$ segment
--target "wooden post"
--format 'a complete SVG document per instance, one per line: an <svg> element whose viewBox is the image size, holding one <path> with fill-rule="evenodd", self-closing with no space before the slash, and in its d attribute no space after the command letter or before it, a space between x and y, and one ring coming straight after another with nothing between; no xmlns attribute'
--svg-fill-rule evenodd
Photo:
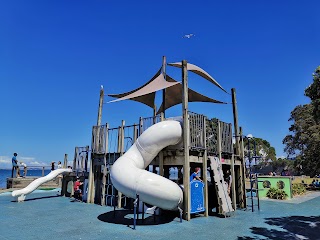
<svg viewBox="0 0 320 240"><path fill-rule="evenodd" d="M154 103L153 110L153 124L157 123L156 122L156 118L157 108L155 104Z"/></svg>
<svg viewBox="0 0 320 240"><path fill-rule="evenodd" d="M218 125L217 140L217 147L218 155L221 163L222 155L222 148L221 143L222 145L221 138L221 127L220 120L218 120L218 124L216 125ZM217 190L218 204L219 202L218 212L221 213L223 212L221 204L221 201L219 197L218 196L218 192Z"/></svg>
<svg viewBox="0 0 320 240"><path fill-rule="evenodd" d="M119 140L118 149L120 153L120 158L124 153L124 130L125 122L126 121L122 120L122 124L120 128L119 135L120 135ZM121 200L122 198L122 194L119 190L118 192L118 208L121 208L122 207Z"/></svg>
<svg viewBox="0 0 320 240"><path fill-rule="evenodd" d="M164 176L164 162L163 151L161 150L158 155L159 157L159 174L160 176ZM164 114L163 111L160 115L160 121L164 121Z"/></svg>
<svg viewBox="0 0 320 240"><path fill-rule="evenodd" d="M76 171L76 174L78 172L77 169L77 163L78 153L79 155L78 151L78 147L75 147L75 150L73 164L73 171Z"/></svg>
<svg viewBox="0 0 320 240"><path fill-rule="evenodd" d="M162 92L162 101L163 111L163 115L165 118L165 114L166 100L165 102L166 89L163 89ZM163 56L162 63L162 72L164 76L165 80L166 78L166 58L167 57Z"/></svg>
<svg viewBox="0 0 320 240"><path fill-rule="evenodd" d="M67 161L68 157L68 154L65 154L64 159L64 163L63 167L66 168L68 167L68 159Z"/></svg>
<svg viewBox="0 0 320 240"><path fill-rule="evenodd" d="M235 183L235 176L234 165L235 157L234 159L234 154L232 154L231 161L231 175L232 179L231 186L231 198L234 211L235 209L236 211L236 200Z"/></svg>
<svg viewBox="0 0 320 240"><path fill-rule="evenodd" d="M88 185L88 194L87 203L94 203L95 188L94 183L96 179L95 178L94 165L93 167L94 161L94 153L92 153L91 156L90 168L89 172ZM97 122L97 126L99 126L101 125L102 115L103 102L104 94L104 90L102 86L101 85L99 102L98 113ZM99 136L96 136L97 139L99 139Z"/></svg>
<svg viewBox="0 0 320 240"><path fill-rule="evenodd" d="M85 164L84 163L85 167L83 168L85 168L85 172L87 172L87 169L89 157L89 146L86 146L86 151Z"/></svg>
<svg viewBox="0 0 320 240"><path fill-rule="evenodd" d="M240 155L240 138L239 134L238 117L237 105L236 96L236 92L235 88L233 88L231 89L232 95L232 103L233 113L234 125L235 141L236 139L235 144L236 150L235 154L238 156Z"/></svg>
<svg viewBox="0 0 320 240"><path fill-rule="evenodd" d="M101 204L102 206L106 205L105 202L105 190L106 186L107 168L106 156L108 152L108 137L109 124L106 124L106 129L105 146L104 163L103 175L102 180L102 189Z"/></svg>
<svg viewBox="0 0 320 240"><path fill-rule="evenodd" d="M102 115L103 102L104 96L104 90L102 85L100 91L99 105L98 110L97 125L99 126L101 125Z"/></svg>
<svg viewBox="0 0 320 240"><path fill-rule="evenodd" d="M240 191L239 199L240 207L242 208L246 208L246 194L245 177L246 179L245 172L245 167L246 169L245 161L244 148L243 137L242 139L243 131L241 126L240 128L241 143L240 145L241 149L240 154L241 161L240 170L240 175L241 177L239 186L241 193Z"/></svg>
<svg viewBox="0 0 320 240"><path fill-rule="evenodd" d="M218 127L217 142L217 147L218 155L221 163L222 159L222 141L221 137L222 139L221 130L221 123L219 119L218 122Z"/></svg>
<svg viewBox="0 0 320 240"><path fill-rule="evenodd" d="M139 137L143 132L143 119L141 116L139 119Z"/></svg>
<svg viewBox="0 0 320 240"><path fill-rule="evenodd" d="M190 173L189 150L189 141L190 131L189 127L188 106L188 82L187 61L183 59L182 64L182 94L183 92L182 101L183 123L183 132L184 158L183 174L184 194L184 216L185 220L189 221L190 219Z"/></svg>
<svg viewBox="0 0 320 240"><path fill-rule="evenodd" d="M134 128L133 132L134 130L133 135L133 142L135 142L138 137L138 129L136 124L134 124Z"/></svg>
<svg viewBox="0 0 320 240"><path fill-rule="evenodd" d="M205 214L204 212L205 217L208 217L208 189L207 172L207 150L206 145L207 147L206 140L206 119L203 115L202 117L203 123L203 141L205 150L203 154L203 181L205 185L204 192L204 198Z"/></svg>

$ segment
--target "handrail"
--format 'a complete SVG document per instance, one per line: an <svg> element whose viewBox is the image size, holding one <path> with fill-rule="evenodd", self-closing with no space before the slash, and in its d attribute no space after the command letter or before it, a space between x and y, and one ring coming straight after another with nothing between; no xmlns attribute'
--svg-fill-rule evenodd
<svg viewBox="0 0 320 240"><path fill-rule="evenodd" d="M28 175L27 174L27 171L30 170L35 170L42 169L42 173L41 175L42 177L45 176L44 172L46 168L50 168L51 170L51 165L36 166L30 165L32 166L26 165L28 166L24 167L21 165L18 167L22 169L23 167L24 172L24 176Z"/></svg>

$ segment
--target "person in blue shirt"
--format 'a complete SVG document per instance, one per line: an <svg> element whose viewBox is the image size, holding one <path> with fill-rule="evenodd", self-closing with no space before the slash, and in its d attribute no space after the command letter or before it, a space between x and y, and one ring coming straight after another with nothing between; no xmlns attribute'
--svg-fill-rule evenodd
<svg viewBox="0 0 320 240"><path fill-rule="evenodd" d="M190 182L194 180L198 180L202 182L201 178L198 176L200 171L200 168L198 167L196 167L194 171L191 175L190 178Z"/></svg>
<svg viewBox="0 0 320 240"><path fill-rule="evenodd" d="M16 177L20 177L20 170L18 164L17 157L17 153L12 154L14 155L12 158L12 172L11 176L13 179L13 175L15 169L16 171Z"/></svg>

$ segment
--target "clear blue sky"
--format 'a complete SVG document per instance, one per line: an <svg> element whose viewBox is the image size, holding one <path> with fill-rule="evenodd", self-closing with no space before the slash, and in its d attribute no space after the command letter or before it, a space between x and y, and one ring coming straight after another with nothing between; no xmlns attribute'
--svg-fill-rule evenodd
<svg viewBox="0 0 320 240"><path fill-rule="evenodd" d="M319 47L320 39L319 1L136 1L0 1L0 82L0 168L7 167L13 153L17 151L19 159L31 164L63 160L64 154L69 153L69 161L73 159L74 147L90 145L92 125L96 124L100 85L104 85L106 93L118 93L132 90L150 79L160 66L164 54L170 62L186 60L205 69L226 89L236 88L238 101L239 121L245 133L268 140L276 149L278 157L283 155L282 140L288 132L290 112L299 104L307 103L308 99L304 95L304 90L312 81L312 73L320 63ZM140 116L151 116L153 110L139 103L127 101L104 105L103 122L108 122L115 128L124 118L129 125L135 123ZM189 110L232 123L232 105L223 106L205 103L192 103ZM231 96L191 73L189 77L190 86L201 93L220 100L231 102ZM181 115L181 105L168 110L168 116ZM168 73L180 80L180 70L168 68ZM196 34L192 39L186 39L181 37L190 33ZM112 100L106 96L105 101Z"/></svg>

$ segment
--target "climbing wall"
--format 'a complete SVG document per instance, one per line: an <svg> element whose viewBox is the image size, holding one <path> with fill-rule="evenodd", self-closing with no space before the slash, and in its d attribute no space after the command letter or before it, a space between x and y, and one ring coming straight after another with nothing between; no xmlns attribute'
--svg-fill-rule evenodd
<svg viewBox="0 0 320 240"><path fill-rule="evenodd" d="M209 156L211 169L213 170L214 175L213 179L216 187L217 195L219 199L220 211L221 214L228 215L233 212L234 212L229 194L228 193L227 185L224 180L222 168L220 160L218 157L215 157Z"/></svg>

